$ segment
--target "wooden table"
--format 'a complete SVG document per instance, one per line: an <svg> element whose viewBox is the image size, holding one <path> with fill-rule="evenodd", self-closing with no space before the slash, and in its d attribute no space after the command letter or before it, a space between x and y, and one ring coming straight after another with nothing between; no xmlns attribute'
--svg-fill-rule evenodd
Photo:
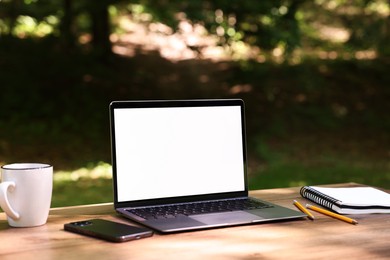
<svg viewBox="0 0 390 260"><path fill-rule="evenodd" d="M390 215L386 214L356 215L352 217L360 222L356 225L349 224L314 212L316 219L312 221L308 219L206 230L165 235L155 234L153 237L124 243L112 243L67 232L63 230L64 223L92 218L103 218L126 223L130 222L115 214L112 203L59 208L51 209L48 223L43 226L31 228L12 228L8 226L4 213L0 213L0 259L4 260L9 259L109 259L281 259L336 259L344 258L353 259L390 259ZM252 191L250 195L270 201L291 208L295 208L292 204L293 199L297 199L303 203L308 202L299 196L299 187ZM355 184L349 183L331 186L354 186Z"/></svg>

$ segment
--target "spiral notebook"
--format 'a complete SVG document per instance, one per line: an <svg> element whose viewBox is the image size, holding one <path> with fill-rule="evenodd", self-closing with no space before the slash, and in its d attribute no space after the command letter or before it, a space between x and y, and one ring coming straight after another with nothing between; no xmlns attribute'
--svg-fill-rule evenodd
<svg viewBox="0 0 390 260"><path fill-rule="evenodd" d="M310 200L324 207L334 211L340 214L357 214L380 213L390 213L390 194L372 187L358 187L338 188L334 188L311 186L303 186L300 191L301 196Z"/></svg>

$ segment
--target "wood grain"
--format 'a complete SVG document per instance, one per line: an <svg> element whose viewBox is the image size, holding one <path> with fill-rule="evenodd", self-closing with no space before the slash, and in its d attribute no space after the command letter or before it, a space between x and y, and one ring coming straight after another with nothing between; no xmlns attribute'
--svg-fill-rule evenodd
<svg viewBox="0 0 390 260"><path fill-rule="evenodd" d="M368 259L390 259L390 216L386 214L350 215L359 221L359 225L352 225L314 212L316 219L313 221L304 219L300 220L214 229L165 235L156 234L150 238L123 243L112 243L67 232L63 230L63 224L68 222L93 218L103 218L125 223L131 222L116 215L112 203L59 208L52 209L47 224L39 227L31 228L12 228L8 226L4 213L0 213L0 259L176 259L329 259L333 258ZM304 204L306 200L299 196L299 187L252 191L250 195L294 209L292 202L296 199ZM357 186L353 182L334 186Z"/></svg>

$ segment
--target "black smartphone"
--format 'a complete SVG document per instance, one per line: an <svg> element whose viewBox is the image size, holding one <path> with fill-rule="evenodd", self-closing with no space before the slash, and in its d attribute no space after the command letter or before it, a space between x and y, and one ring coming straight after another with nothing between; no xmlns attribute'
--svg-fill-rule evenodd
<svg viewBox="0 0 390 260"><path fill-rule="evenodd" d="M153 235L153 231L146 228L133 226L111 221L102 219L92 219L88 220L81 221L64 224L64 229L67 231L73 232L85 235L103 239L114 242L121 242L139 239L149 237Z"/></svg>

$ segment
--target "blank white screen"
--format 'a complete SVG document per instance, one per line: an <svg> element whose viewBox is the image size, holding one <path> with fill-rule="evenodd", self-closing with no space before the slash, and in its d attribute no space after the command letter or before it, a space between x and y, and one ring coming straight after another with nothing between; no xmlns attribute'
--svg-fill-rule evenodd
<svg viewBox="0 0 390 260"><path fill-rule="evenodd" d="M209 194L223 192L241 191L245 190L241 117L241 106L219 106L217 107L156 108L122 108L114 110L117 177L117 193L119 202L193 195Z"/></svg>

